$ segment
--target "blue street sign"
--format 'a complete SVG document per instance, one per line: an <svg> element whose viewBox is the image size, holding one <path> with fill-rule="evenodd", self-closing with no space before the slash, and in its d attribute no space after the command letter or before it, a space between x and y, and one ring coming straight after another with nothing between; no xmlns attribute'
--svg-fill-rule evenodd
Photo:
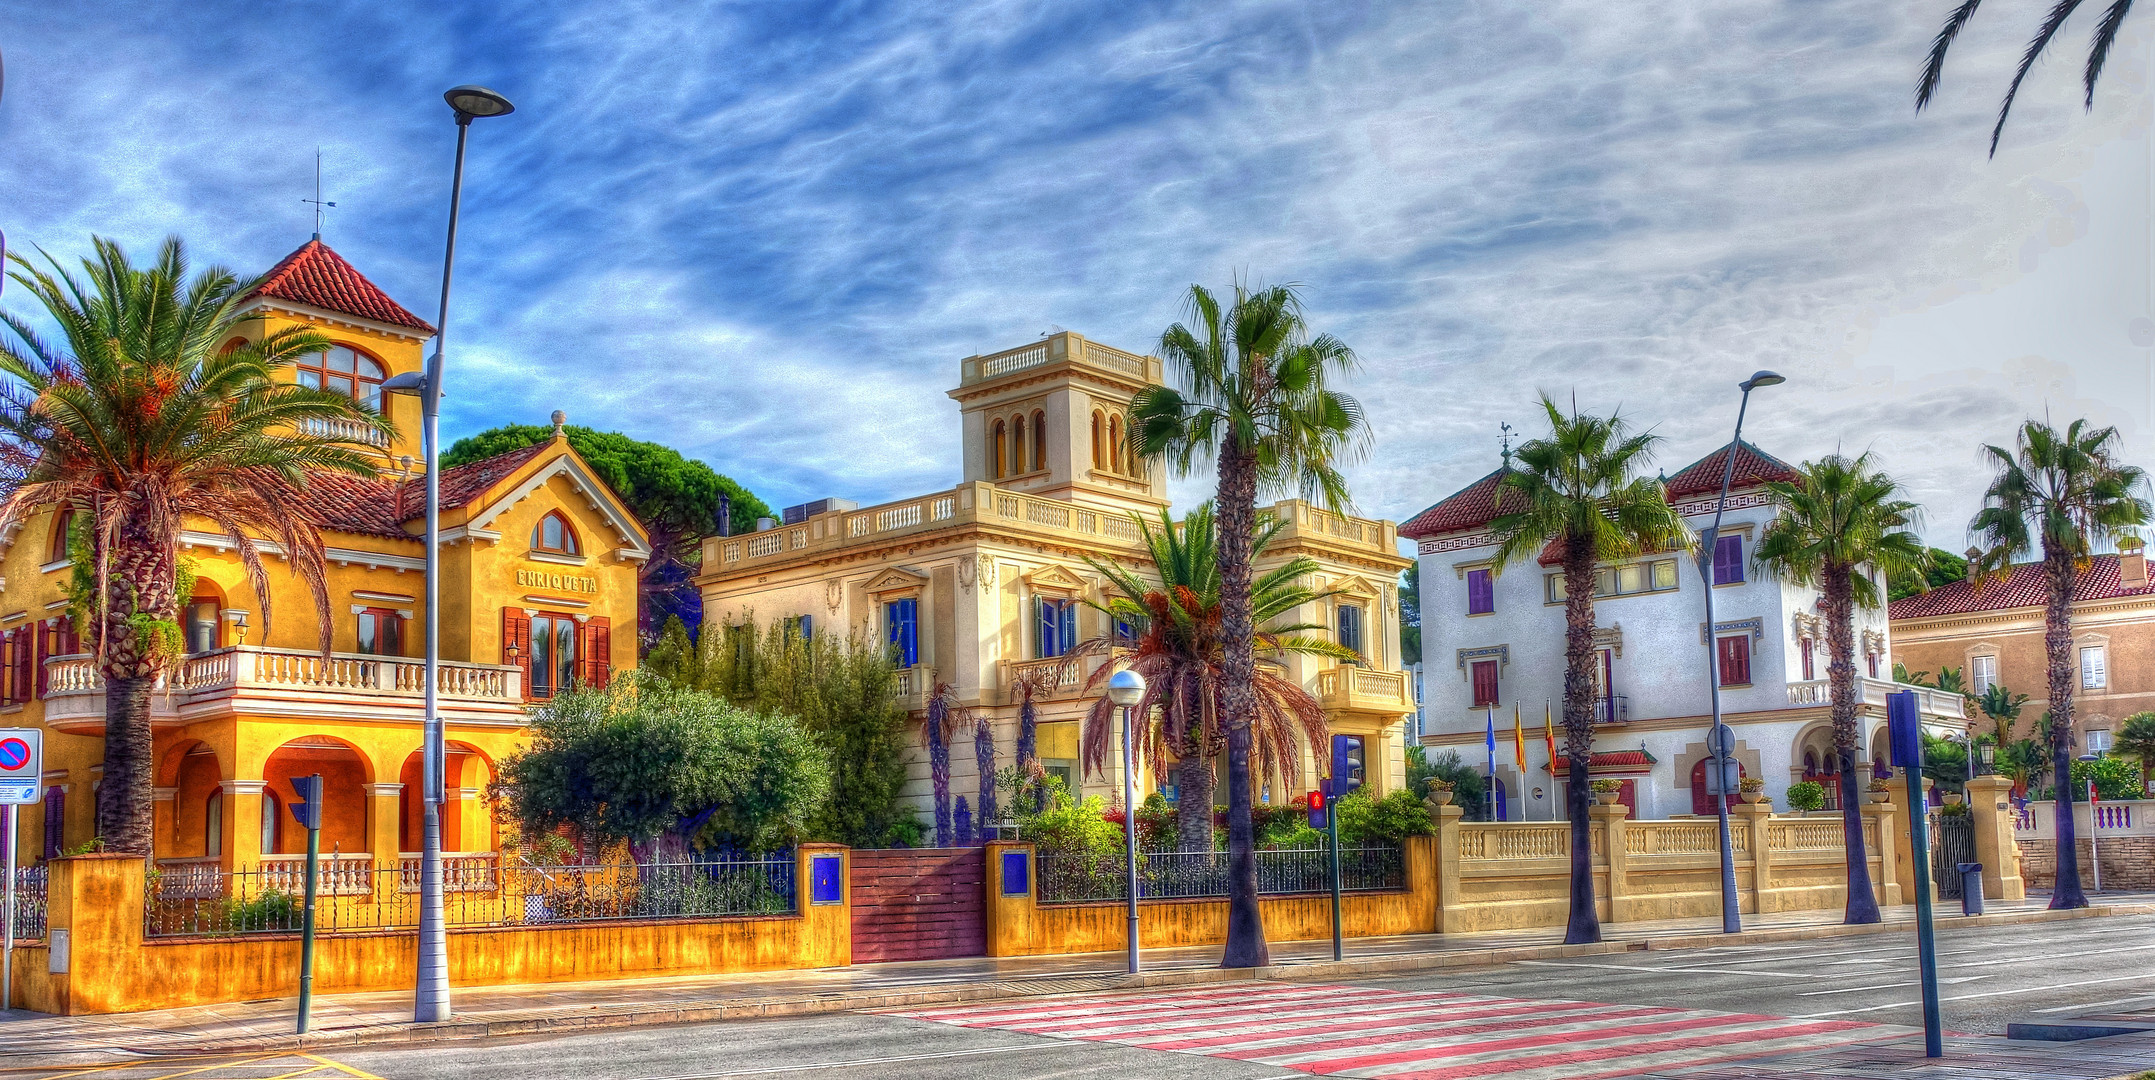
<svg viewBox="0 0 2155 1080"><path fill-rule="evenodd" d="M1917 698L1914 691L1901 691L1888 694L1889 739L1893 766L1920 769L1922 765L1921 726Z"/></svg>

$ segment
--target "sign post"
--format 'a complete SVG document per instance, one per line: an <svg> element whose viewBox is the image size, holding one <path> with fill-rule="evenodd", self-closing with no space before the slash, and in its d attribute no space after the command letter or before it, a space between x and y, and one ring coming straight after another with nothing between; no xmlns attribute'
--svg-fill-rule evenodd
<svg viewBox="0 0 2155 1080"><path fill-rule="evenodd" d="M1942 1026L1939 997L1932 895L1933 881L1927 825L1928 808L1923 795L1921 727L1915 691L1900 691L1888 695L1889 734L1894 764L1904 770L1909 809L1911 846L1914 861L1919 965L1927 1058L1942 1058Z"/></svg>
<svg viewBox="0 0 2155 1080"><path fill-rule="evenodd" d="M6 877L4 891L5 914L0 916L0 934L4 934L4 947L0 947L0 1009L12 1009L12 955L16 936L17 842L17 806L39 802L42 777L42 730L31 728L0 729L0 804L4 804Z"/></svg>
<svg viewBox="0 0 2155 1080"><path fill-rule="evenodd" d="M307 851L302 919L302 947L297 1032L303 1035L309 1030L315 946L315 915L318 875L319 838L323 785L322 774L314 774L308 777L294 778L292 782L297 799L291 804L291 810L298 823L307 830Z"/></svg>

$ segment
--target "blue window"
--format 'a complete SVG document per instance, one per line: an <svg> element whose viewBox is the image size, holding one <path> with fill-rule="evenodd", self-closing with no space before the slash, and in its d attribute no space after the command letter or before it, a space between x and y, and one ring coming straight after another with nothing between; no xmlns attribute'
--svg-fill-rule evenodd
<svg viewBox="0 0 2155 1080"><path fill-rule="evenodd" d="M1049 658L1063 656L1077 645L1077 601L1070 599L1035 598L1036 620L1036 658Z"/></svg>
<svg viewBox="0 0 2155 1080"><path fill-rule="evenodd" d="M888 644L898 665L902 667L918 666L917 600L909 598L885 603L884 608Z"/></svg>
<svg viewBox="0 0 2155 1080"><path fill-rule="evenodd" d="M1742 535L1721 535L1716 537L1713 558L1715 585L1741 583L1745 581L1743 564Z"/></svg>
<svg viewBox="0 0 2155 1080"><path fill-rule="evenodd" d="M1115 646L1125 648L1133 648L1138 644L1139 633L1135 625L1121 618L1115 618L1113 631Z"/></svg>
<svg viewBox="0 0 2155 1080"><path fill-rule="evenodd" d="M1359 653L1363 651L1363 629L1364 609L1356 605L1341 604L1337 609L1338 629L1337 640L1338 644Z"/></svg>

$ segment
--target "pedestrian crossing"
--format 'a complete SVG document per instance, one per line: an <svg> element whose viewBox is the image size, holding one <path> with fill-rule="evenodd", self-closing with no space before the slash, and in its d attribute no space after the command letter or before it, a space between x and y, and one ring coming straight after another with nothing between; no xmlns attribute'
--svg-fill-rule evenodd
<svg viewBox="0 0 2155 1080"><path fill-rule="evenodd" d="M1804 1019L1655 1006L1509 998L1453 992L1418 992L1336 985L1243 983L1154 993L1116 993L897 1012L923 1021L1238 1060L1324 1076L1380 1077L1395 1080L1463 1080L1491 1075L1516 1080L1596 1080L1902 1036L1903 1028L1849 1021Z"/></svg>

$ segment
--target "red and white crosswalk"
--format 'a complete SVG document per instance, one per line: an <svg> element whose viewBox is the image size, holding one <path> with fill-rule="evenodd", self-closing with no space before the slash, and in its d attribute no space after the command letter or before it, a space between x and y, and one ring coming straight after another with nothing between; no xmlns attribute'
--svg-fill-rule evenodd
<svg viewBox="0 0 2155 1080"><path fill-rule="evenodd" d="M919 1020L1234 1059L1320 1075L1435 1080L1496 1076L1519 1080L1592 1080L1897 1037L1902 1029L1860 1022L1807 1020L1696 1009L1494 997L1473 994L1272 983L1209 987L1160 993L1118 993L900 1012Z"/></svg>

